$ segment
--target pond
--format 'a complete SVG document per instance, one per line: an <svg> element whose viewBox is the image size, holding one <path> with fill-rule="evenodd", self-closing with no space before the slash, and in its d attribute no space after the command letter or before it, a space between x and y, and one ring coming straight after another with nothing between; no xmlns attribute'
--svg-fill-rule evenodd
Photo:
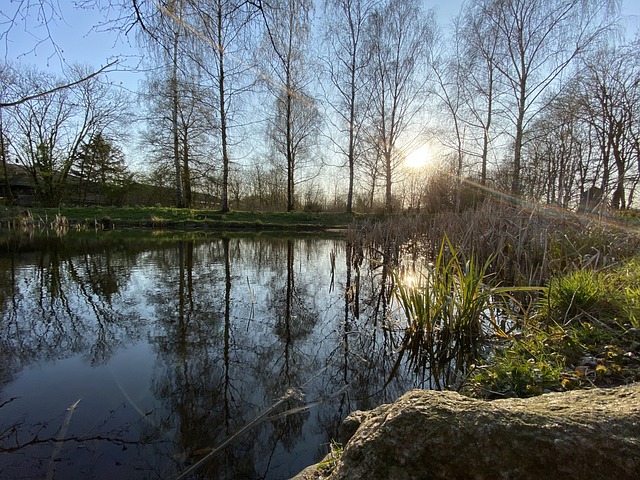
<svg viewBox="0 0 640 480"><path fill-rule="evenodd" d="M354 409L368 409L393 400L414 384L406 371L385 386L394 363L392 335L383 327L391 318L387 276L378 263L355 258L343 239L309 236L288 238L263 236L233 238L207 235L84 232L58 237L9 237L0 246L0 478L176 479L181 478L240 479L287 479L323 457L343 418Z"/></svg>

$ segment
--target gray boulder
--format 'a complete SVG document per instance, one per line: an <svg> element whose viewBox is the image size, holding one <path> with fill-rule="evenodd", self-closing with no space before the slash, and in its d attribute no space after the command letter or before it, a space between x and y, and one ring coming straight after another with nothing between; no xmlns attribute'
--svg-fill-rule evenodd
<svg viewBox="0 0 640 480"><path fill-rule="evenodd" d="M486 401L465 397L456 393L416 390L408 392L392 404L383 405L369 412L355 412L345 422L341 440L346 442L343 454L330 473L325 469L311 467L297 476L297 480L324 479L341 480L477 479L526 479L565 480L640 479L640 384L622 387L554 393L526 399L509 399Z"/></svg>

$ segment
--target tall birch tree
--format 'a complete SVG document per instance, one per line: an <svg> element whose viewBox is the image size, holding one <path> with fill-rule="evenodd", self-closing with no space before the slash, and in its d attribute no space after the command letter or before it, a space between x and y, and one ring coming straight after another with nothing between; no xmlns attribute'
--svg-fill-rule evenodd
<svg viewBox="0 0 640 480"><path fill-rule="evenodd" d="M521 173L523 142L528 125L544 107L542 100L544 92L558 80L567 69L582 54L612 30L611 14L619 10L618 0L595 0L586 2L582 0L472 0L470 7L484 17L484 22L488 22L489 33L494 33L499 40L497 68L509 92L510 100L505 110L513 127L513 158L511 168L511 194L517 197L521 194Z"/></svg>
<svg viewBox="0 0 640 480"><path fill-rule="evenodd" d="M393 175L400 157L397 147L400 140L418 120L417 116L425 102L427 71L427 54L434 39L435 28L433 12L425 12L422 8L422 3L417 0L406 0L396 1L388 0L375 9L370 18L367 35L367 42L371 57L369 68L371 96L367 133L378 147L382 157L385 182L385 208L389 213L392 209L392 193Z"/></svg>
<svg viewBox="0 0 640 480"><path fill-rule="evenodd" d="M361 139L364 113L366 106L367 91L366 70L370 57L370 52L366 48L366 23L376 4L377 0L325 0L326 22L328 26L326 36L329 57L327 61L329 78L334 89L336 100L329 103L338 116L338 130L347 138L340 142L335 142L341 153L345 156L349 174L346 211L351 214L353 205L355 170L358 157L362 155Z"/></svg>
<svg viewBox="0 0 640 480"><path fill-rule="evenodd" d="M287 174L287 211L295 210L295 195L296 171L309 140L313 135L319 119L314 113L316 106L306 90L309 81L307 66L308 60L307 55L310 32L311 13L313 5L310 0L276 0L268 5L264 4L261 10L266 32L266 43L270 46L271 58L265 75L274 94L276 107L270 130L270 136L276 146L276 150L285 157Z"/></svg>

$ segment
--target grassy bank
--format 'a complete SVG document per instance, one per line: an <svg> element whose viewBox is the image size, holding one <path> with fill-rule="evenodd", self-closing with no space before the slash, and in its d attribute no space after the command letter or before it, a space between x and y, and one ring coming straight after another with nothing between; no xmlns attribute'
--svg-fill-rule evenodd
<svg viewBox="0 0 640 480"><path fill-rule="evenodd" d="M536 395L548 391L556 391L597 386L606 387L640 381L640 258L632 258L613 268L604 270L580 269L551 280L544 294L519 333L503 343L485 359L484 363L475 369L466 388L468 392L476 396L492 397Z"/></svg>
<svg viewBox="0 0 640 480"><path fill-rule="evenodd" d="M208 229L217 229L290 230L345 229L352 221L365 217L361 215L341 213L291 212L243 212L233 211L225 213L213 210L203 210L156 207L66 207L54 209L47 208L19 209L5 209L2 215L3 226L11 222L18 223L27 221L36 226L49 227L56 217L66 219L70 228L102 228L106 229L123 228L177 229L183 230Z"/></svg>
<svg viewBox="0 0 640 480"><path fill-rule="evenodd" d="M349 230L347 238L358 250L354 258L375 258L380 262L389 262L397 272L394 289L400 317L396 326L404 338L398 348L398 359L420 374L432 388L462 389L469 394L482 397L529 396L546 392L598 386L611 386L640 381L640 231L637 218L616 216L598 217L569 212L496 203L487 203L475 209L459 213L443 213L416 221L408 217L387 219L387 223L376 222ZM417 270L406 262L406 255L429 262L426 270Z"/></svg>

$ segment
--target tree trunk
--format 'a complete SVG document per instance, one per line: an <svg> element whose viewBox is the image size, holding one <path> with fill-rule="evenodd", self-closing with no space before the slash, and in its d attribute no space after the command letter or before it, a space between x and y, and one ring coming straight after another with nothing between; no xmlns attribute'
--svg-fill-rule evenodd
<svg viewBox="0 0 640 480"><path fill-rule="evenodd" d="M489 68L488 92L487 107L487 115L484 130L482 152L481 179L481 185L486 187L488 155L489 147L489 133L492 121L493 93L493 68L491 65Z"/></svg>
<svg viewBox="0 0 640 480"><path fill-rule="evenodd" d="M228 192L229 180L229 163L227 129L225 86L224 49L220 47L219 52L219 108L220 118L221 140L223 167L223 175L221 201L221 212L229 212ZM217 21L218 45L223 46L222 15L222 2L218 1Z"/></svg>
<svg viewBox="0 0 640 480"><path fill-rule="evenodd" d="M294 202L294 173L295 161L293 149L292 132L292 93L289 74L287 74L287 91L285 96L286 108L286 145L287 167L287 212L293 211L295 207Z"/></svg>
<svg viewBox="0 0 640 480"><path fill-rule="evenodd" d="M0 107L0 156L2 160L3 173L5 186L5 190L4 201L5 205L9 206L14 204L15 200L12 192L8 174L7 163L7 147L5 143L4 131L3 124L2 114L2 110Z"/></svg>
<svg viewBox="0 0 640 480"><path fill-rule="evenodd" d="M523 131L524 119L526 108L526 85L524 81L522 81L520 87L520 93L518 109L518 115L516 125L514 153L511 191L511 195L517 199L520 197L522 191L521 180L521 159L524 133Z"/></svg>
<svg viewBox="0 0 640 480"><path fill-rule="evenodd" d="M385 165L386 186L385 193L385 209L387 213L392 213L392 166L391 151L386 149L385 149L384 153Z"/></svg>
<svg viewBox="0 0 640 480"><path fill-rule="evenodd" d="M347 201L346 210L347 213L352 213L353 209L353 198L354 180L355 158L355 134L354 130L355 114L355 109L352 102L350 109L350 118L349 141L348 161L349 167L349 180ZM353 91L352 98L355 102L355 94Z"/></svg>
<svg viewBox="0 0 640 480"><path fill-rule="evenodd" d="M189 156L188 132L188 128L185 124L184 129L183 142L183 164L182 168L183 186L183 203L185 207L190 208L192 207L193 200L192 196L191 183L190 173Z"/></svg>
<svg viewBox="0 0 640 480"><path fill-rule="evenodd" d="M174 33L171 85L172 107L173 153L174 157L175 175L176 201L176 205L179 209L184 207L182 187L180 158L179 151L178 113L179 104L178 91L178 81L177 77L178 69L178 62L177 57L178 53L179 35L177 29Z"/></svg>
<svg viewBox="0 0 640 480"><path fill-rule="evenodd" d="M354 49L351 59L350 99L349 122L349 140L348 153L349 175L349 180L346 213L352 213L353 209L354 167L355 169L355 108L356 92L355 83L356 53Z"/></svg>

